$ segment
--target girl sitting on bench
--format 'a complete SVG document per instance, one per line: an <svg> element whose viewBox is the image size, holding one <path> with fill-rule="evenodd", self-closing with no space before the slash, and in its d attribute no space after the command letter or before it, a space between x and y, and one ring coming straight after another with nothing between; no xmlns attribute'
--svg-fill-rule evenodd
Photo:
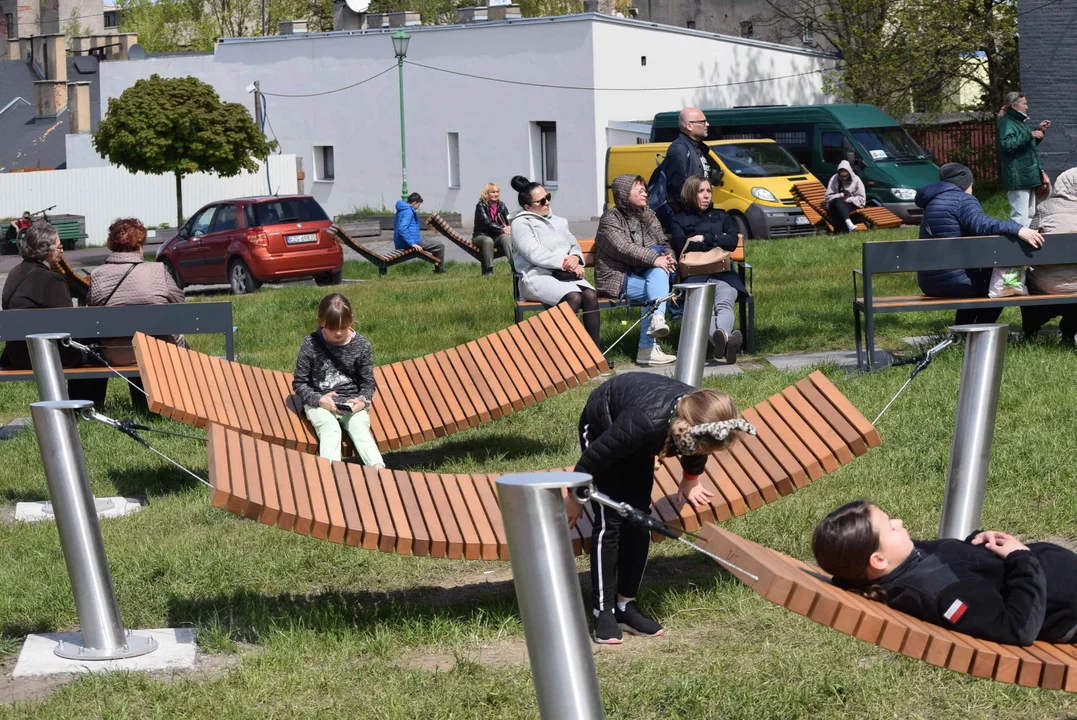
<svg viewBox="0 0 1077 720"><path fill-rule="evenodd" d="M341 461L341 425L346 429L363 463L368 466L383 468L384 462L370 431L369 408L376 390L371 344L351 327L354 317L350 303L344 296L334 293L324 297L319 305L317 320L319 329L304 338L297 358L292 390L303 400L306 415L319 438L319 456L331 460Z"/></svg>
<svg viewBox="0 0 1077 720"><path fill-rule="evenodd" d="M985 640L1014 645L1029 645L1038 640L1053 643L1072 643L1077 633L1077 554L1052 543L1024 544L1004 532L978 531L965 540L943 539L928 541L912 541L901 520L890 516L868 501L859 500L835 509L815 529L811 548L820 567L834 577L832 583L920 619Z"/></svg>

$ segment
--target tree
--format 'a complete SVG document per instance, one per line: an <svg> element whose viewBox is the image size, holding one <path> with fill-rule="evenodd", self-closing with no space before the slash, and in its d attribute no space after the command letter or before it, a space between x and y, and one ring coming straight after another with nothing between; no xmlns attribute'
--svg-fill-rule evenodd
<svg viewBox="0 0 1077 720"><path fill-rule="evenodd" d="M236 103L222 103L213 87L193 77L165 79L155 74L148 79L139 80L118 97L109 99L107 114L92 137L95 150L112 163L133 172L155 174L174 173L176 184L178 226L183 224L182 197L182 177L199 172L214 172L225 177L235 176L242 171L254 172L259 167L253 158L264 158L277 148L277 141L267 141L245 107Z"/></svg>

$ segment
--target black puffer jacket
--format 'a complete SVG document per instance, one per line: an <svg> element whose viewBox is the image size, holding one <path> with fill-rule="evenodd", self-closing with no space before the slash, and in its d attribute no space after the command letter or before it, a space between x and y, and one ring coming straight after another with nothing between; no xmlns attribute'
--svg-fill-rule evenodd
<svg viewBox="0 0 1077 720"><path fill-rule="evenodd" d="M694 391L693 387L667 377L640 373L627 373L608 380L591 393L580 419L580 432L585 446L574 471L591 474L598 484L607 481L624 482L652 482L653 460L663 447L668 435L672 414L680 398ZM685 473L696 475L703 473L707 455L692 455L680 459Z"/></svg>
<svg viewBox="0 0 1077 720"><path fill-rule="evenodd" d="M491 206L488 202L480 200L477 204L475 211L473 231L473 237L483 235L495 239L504 233L503 226L508 225L508 208L503 202L498 201L495 213L497 220L491 218L490 210Z"/></svg>

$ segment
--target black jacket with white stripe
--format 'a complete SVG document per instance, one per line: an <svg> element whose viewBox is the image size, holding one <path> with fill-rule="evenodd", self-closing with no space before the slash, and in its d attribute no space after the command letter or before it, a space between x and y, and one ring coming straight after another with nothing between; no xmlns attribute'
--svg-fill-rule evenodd
<svg viewBox="0 0 1077 720"><path fill-rule="evenodd" d="M591 393L580 419L580 434L585 439L582 454L575 466L575 471L591 474L597 482L652 482L655 456L662 450L668 435L672 415L680 398L694 391L693 387L667 377L642 373L625 373L608 380ZM681 457L681 464L687 474L698 475L703 472L706 462L706 454Z"/></svg>
<svg viewBox="0 0 1077 720"><path fill-rule="evenodd" d="M889 606L923 620L986 640L1015 645L1028 645L1037 640L1052 642L1072 642L1077 622L1077 554L1051 543L1031 543L1028 551L1017 550L1002 558L981 545L972 545L970 541L975 534L964 541L953 539L914 542L914 551L901 565L877 582L888 594L887 602Z"/></svg>

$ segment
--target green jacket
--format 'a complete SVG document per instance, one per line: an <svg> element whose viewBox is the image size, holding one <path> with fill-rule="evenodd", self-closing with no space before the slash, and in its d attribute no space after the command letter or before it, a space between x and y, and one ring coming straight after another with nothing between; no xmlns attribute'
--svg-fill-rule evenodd
<svg viewBox="0 0 1077 720"><path fill-rule="evenodd" d="M1036 148L1041 141L1032 136L1031 131L1023 122L1026 116L1013 108L1008 108L1005 113L999 120L997 128L997 140L1000 165L1000 179L1003 189L1010 190L1037 187L1042 184L1041 167Z"/></svg>

